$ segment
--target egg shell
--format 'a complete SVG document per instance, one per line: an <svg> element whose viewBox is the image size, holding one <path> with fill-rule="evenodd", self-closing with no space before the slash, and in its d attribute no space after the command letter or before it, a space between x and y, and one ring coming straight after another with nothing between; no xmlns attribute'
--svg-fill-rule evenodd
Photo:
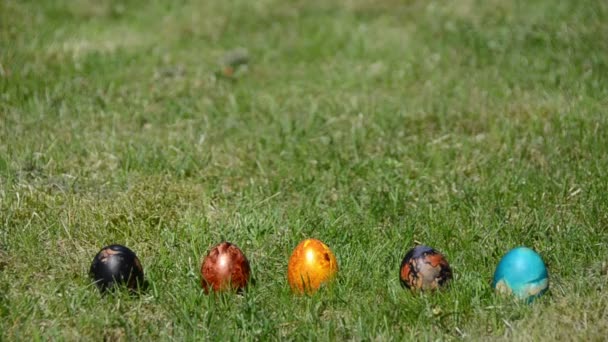
<svg viewBox="0 0 608 342"><path fill-rule="evenodd" d="M248 285L251 275L251 271L249 262L242 251L235 245L229 242L223 242L210 249L203 261L201 265L201 285L206 294L212 292L233 291L242 292Z"/></svg>
<svg viewBox="0 0 608 342"><path fill-rule="evenodd" d="M549 281L547 269L540 255L530 248L524 247L518 247L509 251L500 261L495 271L492 284L496 291L501 294L513 295L520 299L530 302L544 293L549 288Z"/></svg>
<svg viewBox="0 0 608 342"><path fill-rule="evenodd" d="M338 272L338 264L335 256L328 246L319 240L310 238L300 242L293 251L288 263L288 281L293 292L300 294L311 294L317 291L323 285L333 280Z"/></svg>
<svg viewBox="0 0 608 342"><path fill-rule="evenodd" d="M401 284L403 287L414 290L432 291L444 287L452 278L452 271L450 266L444 255L430 247L422 245L418 245L407 252L401 263L399 275Z"/></svg>
<svg viewBox="0 0 608 342"><path fill-rule="evenodd" d="M96 285L102 293L106 291L114 288L118 285L126 285L129 290L134 291L144 284L144 275L143 268L140 261L134 252L130 249L122 245L115 244L104 247L96 254L91 265L89 273Z"/></svg>

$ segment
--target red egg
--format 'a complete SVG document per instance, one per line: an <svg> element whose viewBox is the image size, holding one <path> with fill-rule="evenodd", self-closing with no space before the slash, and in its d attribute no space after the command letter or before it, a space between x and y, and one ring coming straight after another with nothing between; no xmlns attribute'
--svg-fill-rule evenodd
<svg viewBox="0 0 608 342"><path fill-rule="evenodd" d="M247 287L250 277L250 266L248 261L243 252L236 246L228 242L223 242L212 248L204 259L201 268L201 285L205 292L235 291L239 292L243 290Z"/></svg>

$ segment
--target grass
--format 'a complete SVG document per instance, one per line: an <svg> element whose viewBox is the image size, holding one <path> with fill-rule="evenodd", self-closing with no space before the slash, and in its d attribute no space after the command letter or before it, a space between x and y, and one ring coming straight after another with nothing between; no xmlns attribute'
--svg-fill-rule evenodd
<svg viewBox="0 0 608 342"><path fill-rule="evenodd" d="M608 334L608 40L608 6L602 1L368 1L149 1L4 1L0 2L0 340L393 340L416 339L603 340ZM551 292L530 306L495 296L489 284L496 264L505 251L522 244L539 251L549 266ZM205 296L199 286L198 264L208 248L224 239L239 245L250 259L256 283L245 296ZM321 238L334 250L341 268L336 286L309 297L292 296L286 282L286 264L292 248L305 237ZM136 299L123 292L101 298L87 275L94 253L111 242L129 245L141 259L151 288ZM420 241L446 253L456 276L449 290L417 296L399 287L398 266L406 251ZM238 47L247 48L252 62L232 79L218 76L220 56Z"/></svg>

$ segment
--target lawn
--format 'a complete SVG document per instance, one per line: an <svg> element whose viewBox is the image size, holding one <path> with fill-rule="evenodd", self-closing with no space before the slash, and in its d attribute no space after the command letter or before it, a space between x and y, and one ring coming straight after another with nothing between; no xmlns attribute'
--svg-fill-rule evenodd
<svg viewBox="0 0 608 342"><path fill-rule="evenodd" d="M468 339L549 340L604 340L608 334L608 5L605 1L392 0L224 1L1 0L0 5L0 340L434 340ZM495 266L508 249L523 245L539 251L549 268L551 291L530 305L495 295L490 285ZM335 285L310 296L293 296L286 281L287 262L293 248L307 236L323 240L335 253L340 269ZM244 295L206 296L200 286L199 263L210 247L224 240L237 244L249 258L255 282ZM113 242L130 246L141 259L149 287L137 297L121 291L102 297L89 279L89 265L100 248ZM415 294L399 286L400 259L416 244L430 245L447 255L455 276L447 290ZM249 61L227 76L221 61L228 53L246 50Z"/></svg>

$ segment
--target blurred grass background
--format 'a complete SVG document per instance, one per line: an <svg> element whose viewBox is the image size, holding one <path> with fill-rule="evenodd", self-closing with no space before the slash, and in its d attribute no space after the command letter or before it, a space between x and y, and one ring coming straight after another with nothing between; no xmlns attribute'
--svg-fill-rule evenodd
<svg viewBox="0 0 608 342"><path fill-rule="evenodd" d="M0 340L197 340L381 340L430 339L603 340L608 332L607 266L608 258L608 3L600 1L398 1L394 0L304 1L28 1L2 0L0 12ZM529 306L494 296L489 284L496 264L504 252L520 244L536 249L545 259L551 276L551 293ZM102 298L91 285L87 270L96 251L110 243L123 243L138 252L151 288L137 299L121 293ZM293 247L306 236L322 239L335 251L340 267L339 285L310 297L293 297L286 283L287 260ZM199 286L198 266L208 248L225 239L237 244L248 255L257 282L245 296L205 296ZM441 293L414 295L399 287L398 266L405 252L419 241L445 252L456 274L451 288ZM247 49L250 61L232 77L223 77L220 59L235 49Z"/></svg>

